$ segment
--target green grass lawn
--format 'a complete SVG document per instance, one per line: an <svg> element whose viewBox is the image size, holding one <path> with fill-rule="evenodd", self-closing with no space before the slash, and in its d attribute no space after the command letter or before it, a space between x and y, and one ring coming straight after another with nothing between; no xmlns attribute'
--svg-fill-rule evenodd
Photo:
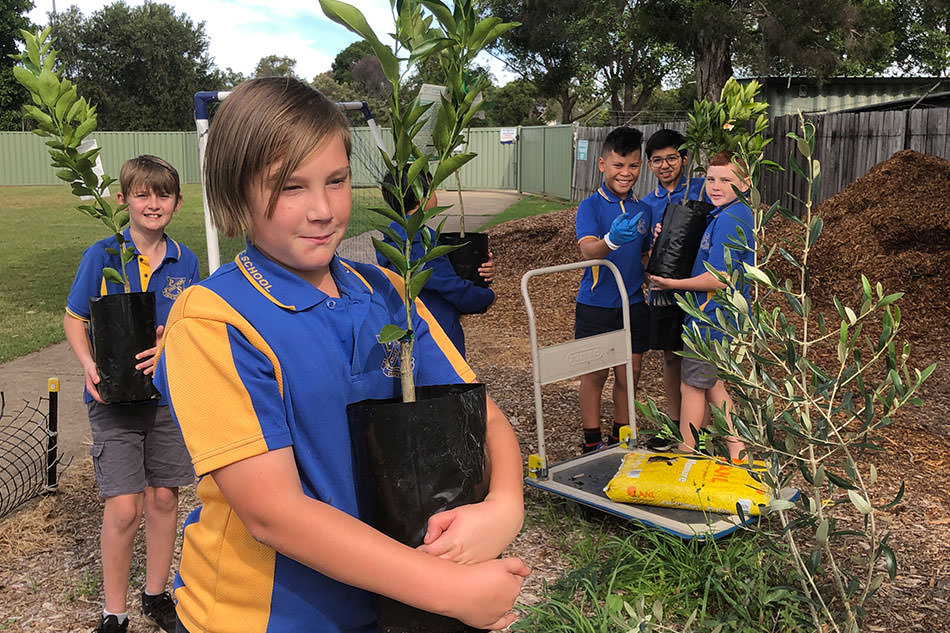
<svg viewBox="0 0 950 633"><path fill-rule="evenodd" d="M105 227L76 210L77 201L65 186L13 186L2 188L3 204L0 210L0 267L6 272L0 283L0 362L5 362L64 339L62 323L66 298L84 248L107 235ZM200 185L190 184L183 187L183 205L168 227L168 234L194 251L199 259L202 277L208 274L206 243ZM371 229L378 216L367 209L384 204L377 188L354 189L354 202L347 238ZM570 204L530 196L518 202L486 226L513 219L564 208ZM229 262L244 246L243 238L219 239L221 262Z"/></svg>
<svg viewBox="0 0 950 633"><path fill-rule="evenodd" d="M0 267L6 272L0 283L0 363L63 340L62 323L66 298L82 253L87 246L108 235L105 227L75 209L77 201L65 186L3 186L3 204L0 210ZM206 243L200 185L191 184L183 186L183 205L168 228L168 234L193 250L199 258L202 277L208 272ZM354 193L354 207L348 237L369 229L372 213L365 210L365 206L382 204L381 196L376 191L360 190ZM244 246L243 238L219 238L221 262L230 261Z"/></svg>
<svg viewBox="0 0 950 633"><path fill-rule="evenodd" d="M482 232L494 226L513 220L552 212L570 208L576 205L567 200L528 195L512 205L481 226L477 231Z"/></svg>

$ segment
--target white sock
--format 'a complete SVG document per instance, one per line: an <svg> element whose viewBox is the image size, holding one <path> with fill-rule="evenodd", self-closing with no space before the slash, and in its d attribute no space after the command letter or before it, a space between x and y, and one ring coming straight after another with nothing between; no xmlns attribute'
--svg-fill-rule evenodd
<svg viewBox="0 0 950 633"><path fill-rule="evenodd" d="M116 616L117 620L120 625L129 618L127 612L118 613L114 613L108 612L104 607L103 612L103 618L107 617L111 615Z"/></svg>

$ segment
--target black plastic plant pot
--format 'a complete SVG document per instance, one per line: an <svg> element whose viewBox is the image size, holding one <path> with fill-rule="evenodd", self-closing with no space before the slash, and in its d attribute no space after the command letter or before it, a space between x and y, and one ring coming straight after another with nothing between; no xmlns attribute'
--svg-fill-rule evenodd
<svg viewBox="0 0 950 633"><path fill-rule="evenodd" d="M459 384L421 387L416 389L417 402L404 404L400 399L364 401L350 405L347 410L353 444L362 513L375 528L411 548L422 544L428 520L434 514L484 499L488 491L490 468L485 452L486 398L484 384ZM454 619L420 610L381 596L378 607L378 631L382 633L467 633L478 631Z"/></svg>
<svg viewBox="0 0 950 633"><path fill-rule="evenodd" d="M708 222L708 214L715 208L712 204L697 200L689 200L682 204L667 204L664 213L661 232L654 245L646 270L650 274L661 277L676 279L691 277L692 267Z"/></svg>
<svg viewBox="0 0 950 633"><path fill-rule="evenodd" d="M133 404L158 399L160 395L153 385L151 378L135 367L140 361L134 358L136 354L155 346L155 295L151 292L116 294L90 298L90 323L93 340L94 355L101 381L98 386L99 394L107 404Z"/></svg>
<svg viewBox="0 0 950 633"><path fill-rule="evenodd" d="M448 254L451 263L455 271L459 276L485 288L489 285L478 273L478 268L489 259L489 241L487 233L480 233L466 232L463 238L459 232L446 232L439 235L439 243L445 245L460 245L460 247Z"/></svg>

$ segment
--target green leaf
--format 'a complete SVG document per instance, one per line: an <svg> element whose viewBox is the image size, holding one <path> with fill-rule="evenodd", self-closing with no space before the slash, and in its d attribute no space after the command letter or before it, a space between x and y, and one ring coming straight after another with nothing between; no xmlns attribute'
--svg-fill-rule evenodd
<svg viewBox="0 0 950 633"><path fill-rule="evenodd" d="M424 256L415 262L416 265L422 265L439 257L447 254L460 248L463 245L442 245L429 249Z"/></svg>
<svg viewBox="0 0 950 633"><path fill-rule="evenodd" d="M890 580L892 581L895 579L897 571L897 562L896 557L892 549L886 545L882 545L880 549L884 559L887 572Z"/></svg>
<svg viewBox="0 0 950 633"><path fill-rule="evenodd" d="M447 33L456 33L458 28L452 12L447 6L438 0L422 0L422 4L431 11Z"/></svg>
<svg viewBox="0 0 950 633"><path fill-rule="evenodd" d="M427 282L431 277L434 271L430 268L417 273L411 280L409 289L410 299L414 300Z"/></svg>
<svg viewBox="0 0 950 633"><path fill-rule="evenodd" d="M824 547L828 540L829 522L827 518L823 518L820 523L816 531L816 544L821 547Z"/></svg>
<svg viewBox="0 0 950 633"><path fill-rule="evenodd" d="M398 84L400 76L398 60L389 47L382 44L360 11L355 7L339 0L320 0L320 4L324 14L332 20L342 25L361 37L371 46L382 67L385 76L394 86Z"/></svg>
<svg viewBox="0 0 950 633"><path fill-rule="evenodd" d="M855 490L848 490L848 496L852 503L859 513L866 515L872 513L872 507L865 497Z"/></svg>
<svg viewBox="0 0 950 633"><path fill-rule="evenodd" d="M381 330L379 336L379 343L388 343L402 340L407 334L407 330L392 324L386 324Z"/></svg>
<svg viewBox="0 0 950 633"><path fill-rule="evenodd" d="M110 282L124 285L124 281L122 277L119 272L115 269L110 267L104 267L102 270L103 277Z"/></svg>
<svg viewBox="0 0 950 633"><path fill-rule="evenodd" d="M470 152L468 153L461 153L446 157L439 164L433 177L432 187L437 188L445 179L478 155Z"/></svg>
<svg viewBox="0 0 950 633"><path fill-rule="evenodd" d="M372 239L373 245L377 252L384 256L389 262L395 266L397 270L401 275L405 275L408 269L408 263L405 253L397 249L393 246L382 241L374 237Z"/></svg>

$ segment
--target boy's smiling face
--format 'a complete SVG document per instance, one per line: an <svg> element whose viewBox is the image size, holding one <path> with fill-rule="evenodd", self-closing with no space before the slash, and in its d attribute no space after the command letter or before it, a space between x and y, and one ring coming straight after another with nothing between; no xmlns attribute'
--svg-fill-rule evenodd
<svg viewBox="0 0 950 633"><path fill-rule="evenodd" d="M668 190L672 190L681 178L685 159L680 153L678 149L673 147L666 147L652 152L648 160L648 166L650 170L657 178L660 185Z"/></svg>
<svg viewBox="0 0 950 633"><path fill-rule="evenodd" d="M274 184L272 180L279 168L279 162L270 165L252 181L247 194L247 201L251 211L251 225L247 231L251 242L272 260L325 292L332 280L329 275L329 265L336 249L345 234L351 211L351 187L349 162L342 138L335 133L318 146L287 179L280 192L270 218L265 216Z"/></svg>
<svg viewBox="0 0 950 633"><path fill-rule="evenodd" d="M619 198L625 198L630 192L638 178L642 167L641 150L638 149L623 156L612 150L598 159L598 166L603 175L604 181L608 189Z"/></svg>
<svg viewBox="0 0 950 633"><path fill-rule="evenodd" d="M132 227L143 232L162 233L170 222L174 213L181 207L181 197L170 193L160 193L138 184L132 186L127 196L120 191L116 196L116 200L121 204L128 203L128 210Z"/></svg>
<svg viewBox="0 0 950 633"><path fill-rule="evenodd" d="M731 163L727 165L711 166L707 170L705 191L712 203L717 207L721 207L734 201L737 197L733 185L741 192L747 191L750 185L737 175L735 165Z"/></svg>

